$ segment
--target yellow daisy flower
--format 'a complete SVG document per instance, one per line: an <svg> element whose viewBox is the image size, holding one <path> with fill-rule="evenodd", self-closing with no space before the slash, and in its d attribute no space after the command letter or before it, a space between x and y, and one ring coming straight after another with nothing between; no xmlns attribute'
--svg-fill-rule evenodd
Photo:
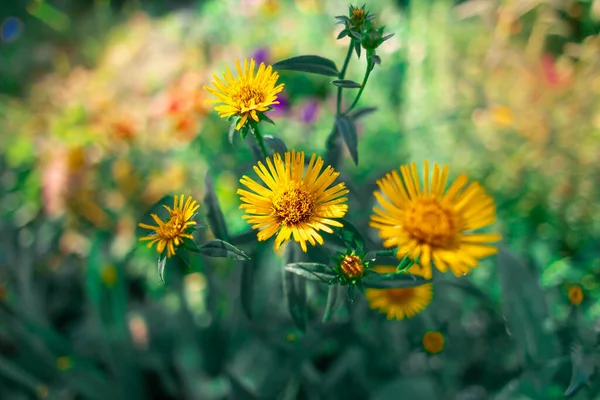
<svg viewBox="0 0 600 400"><path fill-rule="evenodd" d="M430 282L419 286L408 288L379 289L367 288L365 291L365 296L369 304L369 308L376 309L387 314L387 319L394 319L401 320L405 318L411 318L425 309L431 302L433 295L433 286ZM396 266L377 266L372 269L377 272L386 274L396 272ZM422 276L420 269L417 265L414 265L407 271L412 274Z"/></svg>
<svg viewBox="0 0 600 400"><path fill-rule="evenodd" d="M424 349L431 354L435 354L440 352L443 350L445 341L444 337L442 333L437 331L430 331L425 333L422 340Z"/></svg>
<svg viewBox="0 0 600 400"><path fill-rule="evenodd" d="M497 248L487 244L501 240L501 235L476 233L472 232L495 222L495 207L493 199L487 195L478 182L473 182L464 188L468 181L466 175L461 175L445 190L449 167L434 164L433 178L429 181L429 163L425 160L423 188L420 182L415 163L401 166L402 180L397 171L392 171L376 182L383 193L373 192L380 207L374 207L370 226L379 230L379 236L384 239L384 246L391 247L398 246L397 257L401 258L407 255L413 259L418 257L424 278L430 279L432 275L431 265L432 261L439 271L445 272L449 269L457 276L464 275L477 266L479 259L497 253Z"/></svg>
<svg viewBox="0 0 600 400"><path fill-rule="evenodd" d="M179 197L174 195L174 202L173 209L167 206L163 206L170 214L169 220L165 222L159 218L156 214L150 214L158 226L153 226L142 223L138 224L141 228L153 230L154 232L138 240L143 241L150 241L147 247L150 248L155 243L157 243L157 250L160 254L167 248L167 257L172 257L175 253L175 247L183 243L183 238L188 238L193 240L193 235L184 232L189 227L197 223L190 220L194 215L199 206L195 200L190 196L184 204L185 197L183 194Z"/></svg>
<svg viewBox="0 0 600 400"><path fill-rule="evenodd" d="M257 236L259 241L265 241L277 233L274 250L278 250L281 244L293 235L293 239L300 244L305 253L307 250L306 241L312 245L323 244L323 239L319 233L320 229L330 234L334 231L328 226L343 227L342 223L331 218L343 218L347 211L346 198L342 196L349 192L343 183L330 187L339 174L329 165L321 172L324 163L322 159L313 154L305 170L304 152L285 152L284 159L278 154L273 155L273 161L267 156L266 161L268 168L260 161L254 170L267 187L261 185L247 176L241 177L240 182L255 193L241 189L237 191L243 204L239 207L247 213L243 217L248 223L254 224L251 228L260 230Z"/></svg>
<svg viewBox="0 0 600 400"><path fill-rule="evenodd" d="M244 58L244 68L242 69L239 61L236 62L238 77L234 78L228 67L223 75L225 83L213 74L214 81L212 82L216 89L204 86L204 89L217 97L217 99L207 101L213 103L224 103L214 108L222 119L232 116L241 116L235 130L240 130L250 116L255 122L259 122L258 112L267 112L271 105L278 104L277 94L283 90L284 84L276 85L279 77L278 73L273 71L272 66L266 66L262 62L255 74L255 59L248 60Z"/></svg>

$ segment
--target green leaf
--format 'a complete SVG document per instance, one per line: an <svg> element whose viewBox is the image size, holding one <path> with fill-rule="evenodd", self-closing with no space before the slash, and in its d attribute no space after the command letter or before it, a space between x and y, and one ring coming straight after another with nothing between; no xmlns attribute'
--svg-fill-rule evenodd
<svg viewBox="0 0 600 400"><path fill-rule="evenodd" d="M42 397L40 392L45 386L35 377L31 375L16 364L9 360L1 356L0 357L0 376L8 379L18 384L23 387L28 389L38 397Z"/></svg>
<svg viewBox="0 0 600 400"><path fill-rule="evenodd" d="M275 153L280 153L282 157L286 151L287 153L287 147L284 141L276 137L269 135L265 135L263 138L265 142Z"/></svg>
<svg viewBox="0 0 600 400"><path fill-rule="evenodd" d="M231 244L222 240L215 239L207 242L200 246L196 252L206 256L212 257L223 258L228 258L238 260L249 260L250 258L241 250L237 248Z"/></svg>
<svg viewBox="0 0 600 400"><path fill-rule="evenodd" d="M367 288L388 289L395 288L408 288L418 286L432 282L430 280L426 280L419 276L405 273L398 273L396 274L392 273L390 274L379 274L367 276L363 280L364 286Z"/></svg>
<svg viewBox="0 0 600 400"><path fill-rule="evenodd" d="M167 259L166 255L160 255L158 259L158 276L162 283L164 283L164 270L166 265L166 261Z"/></svg>
<svg viewBox="0 0 600 400"><path fill-rule="evenodd" d="M348 36L348 31L349 30L345 29L341 31L337 37L337 40L341 39L347 36Z"/></svg>
<svg viewBox="0 0 600 400"><path fill-rule="evenodd" d="M323 317L322 322L327 322L331 316L343 302L343 290L342 286L335 284L337 285L330 285L328 291L327 301L325 311Z"/></svg>
<svg viewBox="0 0 600 400"><path fill-rule="evenodd" d="M282 284L283 288L284 296L287 300L288 309L297 328L302 331L306 331L307 311L307 304L306 289L307 281L297 274L291 272L286 268L282 270L283 280ZM285 261L287 262L295 260L295 243L289 243L285 251Z"/></svg>
<svg viewBox="0 0 600 400"><path fill-rule="evenodd" d="M355 125L352 119L345 115L338 115L336 118L336 124L337 128L341 135L346 145L355 164L358 165L358 144L357 133Z"/></svg>
<svg viewBox="0 0 600 400"><path fill-rule="evenodd" d="M327 283L333 279L337 277L336 273L328 266L324 264L303 262L296 263L292 263L288 264L283 268L287 271L305 278L305 279Z"/></svg>
<svg viewBox="0 0 600 400"><path fill-rule="evenodd" d="M509 333L513 336L520 350L522 359L530 365L539 370L538 366L542 365L558 355L558 344L554 335L544 328L545 321L549 318L544 293L539 284L539 278L535 270L531 269L518 257L504 247L499 247L498 260L498 271L503 299L503 309ZM551 376L540 377L540 370L537 377L541 379L543 385L550 382Z"/></svg>
<svg viewBox="0 0 600 400"><path fill-rule="evenodd" d="M264 112L260 112L259 114L258 112L259 121L264 121L273 125L275 125L275 122L268 117Z"/></svg>
<svg viewBox="0 0 600 400"><path fill-rule="evenodd" d="M355 40L354 43L355 52L356 52L358 58L360 59L361 51L361 47L360 40Z"/></svg>
<svg viewBox="0 0 600 400"><path fill-rule="evenodd" d="M576 345L571 350L572 376L568 387L564 394L566 396L570 396L576 392L584 383L586 383L594 372L595 368L595 359L593 355L589 355L583 354L583 350L581 345Z"/></svg>
<svg viewBox="0 0 600 400"><path fill-rule="evenodd" d="M256 266L254 262L246 262L242 267L242 272L240 293L240 297L242 305L242 308L248 319L252 320L253 316L252 306L254 295L254 280L255 270Z"/></svg>
<svg viewBox="0 0 600 400"><path fill-rule="evenodd" d="M355 122L364 117L376 111L378 109L375 107L366 107L362 108L354 109L347 114L351 119L355 121Z"/></svg>
<svg viewBox="0 0 600 400"><path fill-rule="evenodd" d="M207 211L207 216L211 230L216 238L226 241L230 240L225 220L216 195L213 181L209 172L207 172L204 179L205 188L204 201Z"/></svg>
<svg viewBox="0 0 600 400"><path fill-rule="evenodd" d="M342 228L335 227L334 230L335 234L343 241L345 245L354 250L363 249L366 247L366 242L364 236L356 226L346 219L343 218L338 220L343 224Z"/></svg>
<svg viewBox="0 0 600 400"><path fill-rule="evenodd" d="M362 88L361 84L351 80L342 79L344 80L335 80L331 82L333 85L344 88Z"/></svg>
<svg viewBox="0 0 600 400"><path fill-rule="evenodd" d="M273 68L276 70L280 70L297 71L318 74L328 76L338 76L339 73L334 62L328 59L314 55L306 55L304 56L299 56L287 59L273 64Z"/></svg>
<svg viewBox="0 0 600 400"><path fill-rule="evenodd" d="M236 128L237 122L238 124L239 117L235 119L234 119L229 128L228 134L228 138L231 145L233 145Z"/></svg>
<svg viewBox="0 0 600 400"><path fill-rule="evenodd" d="M353 304L355 299L355 286L353 285L349 285L347 291L347 297L350 304Z"/></svg>

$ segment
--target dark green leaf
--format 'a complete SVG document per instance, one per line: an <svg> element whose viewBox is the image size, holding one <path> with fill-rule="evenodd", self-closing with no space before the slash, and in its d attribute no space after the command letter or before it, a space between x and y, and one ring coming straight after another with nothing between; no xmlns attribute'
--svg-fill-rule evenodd
<svg viewBox="0 0 600 400"><path fill-rule="evenodd" d="M387 40L396 34L392 33L387 35L383 37L382 36L382 41L386 41Z"/></svg>
<svg viewBox="0 0 600 400"><path fill-rule="evenodd" d="M338 76L339 73L334 62L328 59L314 55L307 55L305 56L300 56L287 59L273 64L273 68L277 70L299 71L329 76Z"/></svg>
<svg viewBox="0 0 600 400"><path fill-rule="evenodd" d="M164 270L166 265L166 261L167 259L166 255L160 255L158 259L158 272L159 278L164 284Z"/></svg>
<svg viewBox="0 0 600 400"><path fill-rule="evenodd" d="M364 107L366 108L361 108L355 109L351 111L347 114L351 119L355 121L355 122L364 117L376 111L378 109L375 107Z"/></svg>
<svg viewBox="0 0 600 400"><path fill-rule="evenodd" d="M345 29L341 31L337 37L337 40L341 39L347 36L348 36L348 30Z"/></svg>
<svg viewBox="0 0 600 400"><path fill-rule="evenodd" d="M35 377L31 375L16 364L15 364L10 360L0 356L0 376L16 383L23 387L28 389L39 398L43 397L39 391L43 387L42 383Z"/></svg>
<svg viewBox="0 0 600 400"><path fill-rule="evenodd" d="M215 239L217 240L212 240L205 243L199 247L197 252L203 255L211 257L218 257L234 259L239 260L249 260L250 258L241 250L237 248L229 243L222 240Z"/></svg>
<svg viewBox="0 0 600 400"><path fill-rule="evenodd" d="M240 294L241 304L242 302L242 308L248 319L252 319L253 315L252 307L254 295L254 278L255 266L254 262L245 262L242 268L242 272Z"/></svg>
<svg viewBox="0 0 600 400"><path fill-rule="evenodd" d="M346 22L350 21L349 17L345 16L341 15L343 16L335 16L335 19L337 19L341 21Z"/></svg>
<svg viewBox="0 0 600 400"><path fill-rule="evenodd" d="M318 281L322 282L327 283L337 276L333 270L328 266L323 264L315 263L300 262L298 263L292 263L288 264L284 267L286 271L290 272L305 278L309 280Z"/></svg>
<svg viewBox="0 0 600 400"><path fill-rule="evenodd" d="M338 219L343 224L343 228L335 228L334 231L337 236L350 248L354 250L363 249L365 248L366 244L365 238L358 228L346 219Z"/></svg>
<svg viewBox="0 0 600 400"><path fill-rule="evenodd" d="M408 288L418 286L432 282L415 275L404 273L400 273L396 274L392 273L390 274L383 274L371 275L363 279L364 286L367 288L388 289L395 288Z"/></svg>
<svg viewBox="0 0 600 400"><path fill-rule="evenodd" d="M344 80L335 80L331 82L333 85L344 88L361 88L361 84L358 83L354 81L350 80L342 79Z"/></svg>
<svg viewBox="0 0 600 400"><path fill-rule="evenodd" d="M372 60L375 64L380 65L381 65L381 58L379 56L375 55L373 55L372 58Z"/></svg>
<svg viewBox="0 0 600 400"><path fill-rule="evenodd" d="M352 119L345 115L338 115L336 118L336 124L337 128L341 135L346 145L355 164L358 165L358 144L357 133L356 128Z"/></svg>
<svg viewBox="0 0 600 400"><path fill-rule="evenodd" d="M347 291L347 297L350 304L354 304L353 303L355 299L355 286L353 285L349 285Z"/></svg>
<svg viewBox="0 0 600 400"><path fill-rule="evenodd" d="M227 228L224 217L217 198L212 178L211 177L210 172L206 172L204 183L205 187L204 202L207 212L207 216L211 230L216 238L226 241L230 241Z"/></svg>
<svg viewBox="0 0 600 400"><path fill-rule="evenodd" d="M261 113L258 114L259 118L260 121L264 121L273 125L275 125L275 122L269 118L266 114L261 112Z"/></svg>
<svg viewBox="0 0 600 400"><path fill-rule="evenodd" d="M343 288L339 285L335 284L329 286L326 306L323 318L322 320L324 323L328 321L331 316L343 302Z"/></svg>
<svg viewBox="0 0 600 400"><path fill-rule="evenodd" d="M282 157L287 150L287 147L284 141L276 137L269 135L265 135L263 138L265 142L275 153L280 153Z"/></svg>
<svg viewBox="0 0 600 400"><path fill-rule="evenodd" d="M361 51L361 45L359 40L355 40L354 45L355 51L356 53L358 58L360 59Z"/></svg>
<svg viewBox="0 0 600 400"><path fill-rule="evenodd" d="M577 345L572 348L571 352L572 374L569 386L563 395L568 396L573 394L585 383L586 383L594 372L595 366L595 361L593 355L588 355L584 354L581 345Z"/></svg>
<svg viewBox="0 0 600 400"><path fill-rule="evenodd" d="M288 309L296 326L304 332L306 328L307 312L306 285L307 283L304 278L288 270L287 265L282 272L283 281L282 282L284 295L287 300ZM285 261L288 265L296 259L296 243L289 243L285 251Z"/></svg>
<svg viewBox="0 0 600 400"><path fill-rule="evenodd" d="M544 323L549 317L545 300L545 295L539 284L539 279L536 272L506 248L500 246L498 257L498 270L503 298L503 309L510 335L514 337L520 349L520 354L523 360L534 365L541 365L558 355L557 341L553 334L544 328ZM550 376L542 377L538 373L538 378L550 379Z"/></svg>
<svg viewBox="0 0 600 400"><path fill-rule="evenodd" d="M359 32L350 30L350 35L354 37L355 39L359 39L357 40L360 41L362 36L361 35Z"/></svg>

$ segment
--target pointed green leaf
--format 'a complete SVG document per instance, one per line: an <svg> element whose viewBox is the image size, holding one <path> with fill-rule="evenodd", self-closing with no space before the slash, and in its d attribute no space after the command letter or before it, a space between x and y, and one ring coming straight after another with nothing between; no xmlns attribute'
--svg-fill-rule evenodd
<svg viewBox="0 0 600 400"><path fill-rule="evenodd" d="M204 182L205 186L204 203L207 211L206 211L211 230L216 238L226 241L229 241L229 236L223 213L220 207L216 194L213 181L209 172L207 171Z"/></svg>
<svg viewBox="0 0 600 400"><path fill-rule="evenodd" d="M253 311L252 307L254 295L254 277L255 267L256 267L254 262L246 262L242 267L242 274L241 281L240 296L242 308L247 318L251 320L253 317Z"/></svg>
<svg viewBox="0 0 600 400"><path fill-rule="evenodd" d="M355 40L354 43L355 52L356 52L358 58L360 59L361 51L361 47L360 40Z"/></svg>
<svg viewBox="0 0 600 400"><path fill-rule="evenodd" d="M365 248L366 244L365 238L358 228L346 219L338 219L344 226L340 228L334 228L335 234L350 248L356 250Z"/></svg>
<svg viewBox="0 0 600 400"><path fill-rule="evenodd" d="M343 302L343 290L342 286L336 284L329 286L326 306L322 321L324 323L328 321L330 317L334 314L337 309Z"/></svg>
<svg viewBox="0 0 600 400"><path fill-rule="evenodd" d="M273 64L273 68L276 70L280 70L297 71L318 74L328 76L338 76L339 73L334 62L328 59L314 55L306 55L304 56L299 56L287 59Z"/></svg>
<svg viewBox="0 0 600 400"><path fill-rule="evenodd" d="M358 165L358 141L356 127L352 119L345 115L338 115L336 118L336 126L342 137L346 145L355 164Z"/></svg>
<svg viewBox="0 0 600 400"><path fill-rule="evenodd" d="M158 273L160 281L163 283L165 282L164 279L164 270L166 265L166 261L167 259L166 255L160 255L158 259Z"/></svg>
<svg viewBox="0 0 600 400"><path fill-rule="evenodd" d="M555 336L543 327L549 316L543 291L540 287L538 273L518 257L503 246L499 246L498 260L498 271L503 299L503 309L510 335L513 336L520 350L521 360L537 365L542 365L554 357L558 355L558 344ZM544 371L539 371L538 378L543 378L539 375ZM552 379L548 375L545 379Z"/></svg>
<svg viewBox="0 0 600 400"><path fill-rule="evenodd" d="M239 117L235 119L234 119L229 128L228 134L228 138L231 145L233 145L236 128L237 122L238 124Z"/></svg>
<svg viewBox="0 0 600 400"><path fill-rule="evenodd" d="M335 80L331 82L333 85L344 88L361 88L361 84L351 80L342 79L344 80Z"/></svg>
<svg viewBox="0 0 600 400"><path fill-rule="evenodd" d="M585 383L586 383L594 372L595 366L595 360L593 355L587 355L583 354L583 350L581 345L576 345L571 350L572 375L569 386L563 395L568 396L573 394Z"/></svg>
<svg viewBox="0 0 600 400"><path fill-rule="evenodd" d="M284 296L287 300L288 309L297 328L303 331L306 331L307 311L306 287L307 283L305 279L298 275L289 271L286 268L282 270L282 283ZM296 247L295 243L289 243L285 251L285 260L288 264L296 259Z"/></svg>
<svg viewBox="0 0 600 400"><path fill-rule="evenodd" d="M375 107L366 107L362 108L354 109L347 114L351 119L355 121L355 122L364 117L376 111L378 109Z"/></svg>
<svg viewBox="0 0 600 400"><path fill-rule="evenodd" d="M264 112L260 112L259 114L258 112L259 121L264 121L273 125L275 125L275 122L268 117Z"/></svg>
<svg viewBox="0 0 600 400"><path fill-rule="evenodd" d="M390 274L373 274L363 279L364 287L369 288L385 289L398 288L408 288L418 286L432 282L430 280L426 280L419 276L405 273L392 273Z"/></svg>
<svg viewBox="0 0 600 400"><path fill-rule="evenodd" d="M217 240L212 240L205 243L199 247L197 252L201 254L206 256L213 257L228 258L238 260L249 260L250 258L241 250L237 248L229 243L222 240L215 239Z"/></svg>
<svg viewBox="0 0 600 400"><path fill-rule="evenodd" d="M284 141L276 137L269 135L265 135L263 138L265 142L275 153L279 153L282 157L286 151L287 153L287 147Z"/></svg>
<svg viewBox="0 0 600 400"><path fill-rule="evenodd" d="M338 34L337 39L338 40L343 38L347 36L348 36L348 30L345 29L343 30Z"/></svg>
<svg viewBox="0 0 600 400"><path fill-rule="evenodd" d="M324 264L303 262L297 263L291 263L286 265L284 269L289 272L300 276L306 279L316 281L327 283L336 277L337 277L336 273L328 266Z"/></svg>

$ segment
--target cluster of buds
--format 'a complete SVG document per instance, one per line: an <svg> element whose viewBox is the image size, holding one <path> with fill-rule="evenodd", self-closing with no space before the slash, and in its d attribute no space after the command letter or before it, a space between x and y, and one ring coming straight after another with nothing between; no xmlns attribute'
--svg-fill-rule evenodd
<svg viewBox="0 0 600 400"><path fill-rule="evenodd" d="M353 38L355 51L358 58L360 58L361 48L365 49L367 53L367 59L372 70L374 64L381 64L381 58L375 54L375 50L385 41L392 37L393 34L384 35L384 26L378 28L374 26L373 21L375 14L371 14L365 9L365 5L359 8L351 5L349 8L349 16L337 16L334 18L338 19L338 24L344 24L344 28L336 38L339 39L349 36Z"/></svg>

